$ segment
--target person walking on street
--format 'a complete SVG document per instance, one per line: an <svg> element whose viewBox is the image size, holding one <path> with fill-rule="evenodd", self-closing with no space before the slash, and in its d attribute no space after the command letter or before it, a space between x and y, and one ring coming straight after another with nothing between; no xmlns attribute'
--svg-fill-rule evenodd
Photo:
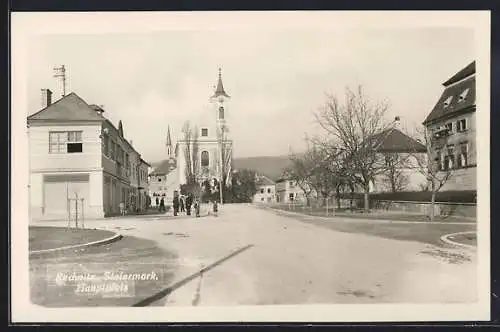
<svg viewBox="0 0 500 332"><path fill-rule="evenodd" d="M189 217L191 214L192 199L192 195L190 192L186 198L186 212Z"/></svg>
<svg viewBox="0 0 500 332"><path fill-rule="evenodd" d="M194 205L196 216L196 217L200 217L200 204L198 199L196 199Z"/></svg>
<svg viewBox="0 0 500 332"><path fill-rule="evenodd" d="M164 198L161 198L160 203L159 211L160 213L164 213L166 211L165 206Z"/></svg>
<svg viewBox="0 0 500 332"><path fill-rule="evenodd" d="M180 212L185 212L185 196L183 195L181 195L179 200L180 208Z"/></svg>
<svg viewBox="0 0 500 332"><path fill-rule="evenodd" d="M155 202L156 200L156 206L159 210L159 199L157 196Z"/></svg>
<svg viewBox="0 0 500 332"><path fill-rule="evenodd" d="M176 194L173 199L173 206L174 212L174 216L177 216L179 208L179 198Z"/></svg>
<svg viewBox="0 0 500 332"><path fill-rule="evenodd" d="M216 217L218 216L218 205L216 200L214 200L213 203L213 212Z"/></svg>

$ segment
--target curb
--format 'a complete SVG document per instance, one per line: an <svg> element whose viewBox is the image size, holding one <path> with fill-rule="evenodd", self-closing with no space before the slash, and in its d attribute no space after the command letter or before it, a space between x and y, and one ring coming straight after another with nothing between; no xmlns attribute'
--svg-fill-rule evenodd
<svg viewBox="0 0 500 332"><path fill-rule="evenodd" d="M283 210L271 207L265 207L265 208L273 211L280 212L287 214L300 216L308 218L320 219L331 222L340 222L333 218L343 218L357 222L381 223L408 224L436 224L459 225L476 225L476 223L468 222L439 222L433 221L435 222L425 221L413 221L393 220L356 218L349 217L337 216L333 215L329 217L321 216L316 216L298 212Z"/></svg>
<svg viewBox="0 0 500 332"><path fill-rule="evenodd" d="M477 248L477 246L470 245L456 242L449 239L450 237L458 235L468 234L477 233L476 231L469 231L465 232L461 232L444 235L440 238L444 243L457 247L459 247L476 250Z"/></svg>
<svg viewBox="0 0 500 332"><path fill-rule="evenodd" d="M29 256L39 255L49 253L70 250L88 247L108 244L119 240L124 236L120 235L122 234L116 233L112 236L104 239L82 244L66 246L61 247L42 250L31 251L29 252Z"/></svg>

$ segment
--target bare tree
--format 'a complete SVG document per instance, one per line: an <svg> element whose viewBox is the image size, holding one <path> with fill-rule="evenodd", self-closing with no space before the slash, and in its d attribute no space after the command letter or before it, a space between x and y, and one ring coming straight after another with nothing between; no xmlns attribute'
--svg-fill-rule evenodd
<svg viewBox="0 0 500 332"><path fill-rule="evenodd" d="M319 161L319 156L316 149L314 149L309 146L305 153L300 154L290 153L289 158L290 164L284 171L285 176L296 183L298 187L302 190L306 199L306 204L309 208L311 196L314 192L313 181L314 170L317 166Z"/></svg>
<svg viewBox="0 0 500 332"><path fill-rule="evenodd" d="M231 143L228 139L228 128L225 124L221 124L217 129L217 139L219 150L219 157L217 163L220 174L219 177L219 181L220 203L223 204L223 199L225 190L231 183L232 161L232 147Z"/></svg>
<svg viewBox="0 0 500 332"><path fill-rule="evenodd" d="M418 172L425 176L428 185L427 189L431 192L431 203L430 220L434 222L435 216L435 205L436 195L452 176L455 162L455 156L445 151L448 143L448 129L444 129L433 133L425 128L417 128L416 132L417 138L415 139L425 145L426 149L424 153L414 150L412 154L416 162Z"/></svg>
<svg viewBox="0 0 500 332"><path fill-rule="evenodd" d="M392 192L396 192L405 190L409 183L409 176L405 173L404 169L407 164L406 156L399 153L384 153L385 165L386 170L382 176L385 183L387 183L390 187Z"/></svg>
<svg viewBox="0 0 500 332"><path fill-rule="evenodd" d="M392 125L385 121L385 115L389 107L386 101L372 103L363 92L361 85L356 91L346 88L345 100L344 104L335 96L329 94L325 106L315 114L316 121L326 132L329 138L327 143L332 154L337 154L337 150L342 150L345 156L344 167L351 170L352 179L364 189L364 209L369 211L369 199L370 185L378 174L382 174L385 170L385 166L376 150L379 141L372 139L382 133Z"/></svg>
<svg viewBox="0 0 500 332"><path fill-rule="evenodd" d="M198 152L199 149L198 144L198 133L196 127L192 128L188 120L184 124L182 131L184 135L183 140L185 144L184 148L185 168L185 172L186 180L187 184L193 184L197 183L197 179L199 171Z"/></svg>

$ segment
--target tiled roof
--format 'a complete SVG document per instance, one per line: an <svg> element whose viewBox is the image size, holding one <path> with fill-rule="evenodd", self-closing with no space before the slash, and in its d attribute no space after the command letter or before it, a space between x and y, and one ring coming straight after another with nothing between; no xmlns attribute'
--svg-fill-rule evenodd
<svg viewBox="0 0 500 332"><path fill-rule="evenodd" d="M433 121L450 116L457 112L468 110L474 110L475 108L476 87L475 80L475 66L469 65L446 82L445 83L445 89L438 101L423 123L425 125ZM468 88L468 92L465 96L464 93ZM465 74L469 74L469 78L466 78ZM449 85L458 81L458 83L451 85ZM450 103L444 103L448 101Z"/></svg>
<svg viewBox="0 0 500 332"><path fill-rule="evenodd" d="M28 121L36 120L55 121L105 121L105 118L100 115L82 99L77 94L72 92L45 108L29 116Z"/></svg>
<svg viewBox="0 0 500 332"><path fill-rule="evenodd" d="M163 160L153 171L150 175L167 175L173 170L176 168L176 161L173 157L169 159Z"/></svg>
<svg viewBox="0 0 500 332"><path fill-rule="evenodd" d="M465 78L474 74L475 74L475 60L468 65L450 78L445 82L442 85L447 86L459 81Z"/></svg>
<svg viewBox="0 0 500 332"><path fill-rule="evenodd" d="M256 185L258 186L262 186L273 185L276 183L267 177L262 175L257 175Z"/></svg>
<svg viewBox="0 0 500 332"><path fill-rule="evenodd" d="M424 145L395 128L392 128L381 133L373 136L371 140L376 144L378 152L387 153L397 153L426 152L426 148Z"/></svg>

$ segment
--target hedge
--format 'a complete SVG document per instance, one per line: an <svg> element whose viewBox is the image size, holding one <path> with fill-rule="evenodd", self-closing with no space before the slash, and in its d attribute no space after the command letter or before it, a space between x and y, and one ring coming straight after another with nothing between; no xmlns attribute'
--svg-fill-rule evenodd
<svg viewBox="0 0 500 332"><path fill-rule="evenodd" d="M431 202L431 192L417 191L411 192L394 192L374 193L370 193L370 201L386 200L387 201L404 201L427 202ZM476 197L477 191L445 191L436 193L436 202L465 203L476 203ZM343 193L339 197L346 199L362 200L364 197L364 193Z"/></svg>

